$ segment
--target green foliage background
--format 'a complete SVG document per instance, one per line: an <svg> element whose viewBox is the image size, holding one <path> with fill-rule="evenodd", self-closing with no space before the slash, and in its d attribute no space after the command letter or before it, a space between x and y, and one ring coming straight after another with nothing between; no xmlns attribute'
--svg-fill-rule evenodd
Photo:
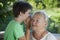
<svg viewBox="0 0 60 40"><path fill-rule="evenodd" d="M49 17L49 19L48 24L49 24L47 28L47 30L53 33L60 33L60 5L59 7L60 3L60 0L26 0L33 6L33 10L41 10L41 9L45 10Z"/></svg>
<svg viewBox="0 0 60 40"><path fill-rule="evenodd" d="M49 24L47 30L53 33L60 33L60 0L22 0L28 2L33 6L33 11L37 10L41 10L42 9L46 11L48 15L49 17L50 15L49 20L49 22L48 20ZM7 25L12 18L13 20L13 17L12 6L14 2L18 1L20 0L0 0L0 31L4 31Z"/></svg>

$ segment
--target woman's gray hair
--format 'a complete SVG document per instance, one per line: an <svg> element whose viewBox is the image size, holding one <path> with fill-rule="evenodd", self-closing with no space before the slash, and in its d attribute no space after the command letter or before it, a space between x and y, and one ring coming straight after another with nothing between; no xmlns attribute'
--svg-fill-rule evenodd
<svg viewBox="0 0 60 40"><path fill-rule="evenodd" d="M46 21L48 21L48 17L46 12L44 11L46 10L38 10L40 11L35 11L32 16L32 17L36 14L42 14L44 17Z"/></svg>

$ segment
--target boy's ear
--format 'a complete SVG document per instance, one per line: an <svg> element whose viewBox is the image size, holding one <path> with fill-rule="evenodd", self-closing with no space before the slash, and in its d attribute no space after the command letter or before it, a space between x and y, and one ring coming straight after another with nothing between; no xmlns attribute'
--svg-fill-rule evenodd
<svg viewBox="0 0 60 40"><path fill-rule="evenodd" d="M24 14L21 12L20 12L19 16L20 14L20 16Z"/></svg>

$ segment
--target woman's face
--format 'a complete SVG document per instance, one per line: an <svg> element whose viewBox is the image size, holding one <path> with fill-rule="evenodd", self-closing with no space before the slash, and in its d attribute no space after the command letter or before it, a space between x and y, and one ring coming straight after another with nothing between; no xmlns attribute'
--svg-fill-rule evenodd
<svg viewBox="0 0 60 40"><path fill-rule="evenodd" d="M43 16L40 14L35 14L32 18L31 24L32 26L32 30L35 31L39 30L47 28L46 27L46 22L44 16Z"/></svg>

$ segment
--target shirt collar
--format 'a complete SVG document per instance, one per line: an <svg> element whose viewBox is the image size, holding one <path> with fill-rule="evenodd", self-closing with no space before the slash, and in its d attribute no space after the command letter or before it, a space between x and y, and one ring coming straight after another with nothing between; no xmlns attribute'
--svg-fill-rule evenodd
<svg viewBox="0 0 60 40"><path fill-rule="evenodd" d="M48 36L49 32L41 39L39 40L43 40ZM33 36L32 34L31 37L32 35L32 40L36 40Z"/></svg>

